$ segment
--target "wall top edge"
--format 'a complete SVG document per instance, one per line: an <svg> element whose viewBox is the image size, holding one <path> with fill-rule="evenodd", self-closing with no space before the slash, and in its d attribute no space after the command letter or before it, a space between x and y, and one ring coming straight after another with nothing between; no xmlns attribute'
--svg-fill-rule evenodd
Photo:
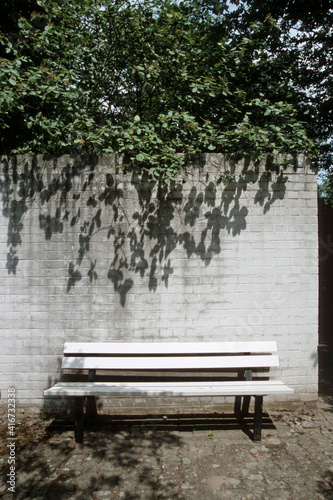
<svg viewBox="0 0 333 500"><path fill-rule="evenodd" d="M219 153L203 153L201 154L191 155L187 169L188 171L193 168L202 169L206 166L214 167L219 171L231 171L236 169L244 172L256 169L270 171L277 173L287 172L290 173L308 173L317 174L318 168L313 165L311 159L302 153L296 155L288 154L277 154L279 155L266 154L260 162L254 162L244 156ZM109 154L70 154L60 155L24 154L22 155L0 155L0 163L4 163L9 162L21 165L26 162L31 163L35 162L37 165L49 163L59 166L77 163L91 164L95 166L121 167L126 165L123 155Z"/></svg>

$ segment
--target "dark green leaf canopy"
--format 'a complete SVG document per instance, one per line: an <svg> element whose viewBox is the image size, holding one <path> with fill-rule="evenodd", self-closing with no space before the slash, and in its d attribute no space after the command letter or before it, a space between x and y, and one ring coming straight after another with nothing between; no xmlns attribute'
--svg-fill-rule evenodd
<svg viewBox="0 0 333 500"><path fill-rule="evenodd" d="M0 147L2 153L36 153L59 154L67 152L109 152L125 154L128 167L138 163L156 177L162 176L169 181L185 166L190 155L199 152L211 151L246 155L255 160L265 153L316 153L325 134L320 120L308 118L320 106L308 99L308 76L302 73L304 66L281 45L287 30L270 15L258 15L255 1L238 5L236 12L228 11L226 5L218 2L151 0L140 1L110 0L59 1L39 0L35 12L22 12L15 37L2 26L0 77Z"/></svg>

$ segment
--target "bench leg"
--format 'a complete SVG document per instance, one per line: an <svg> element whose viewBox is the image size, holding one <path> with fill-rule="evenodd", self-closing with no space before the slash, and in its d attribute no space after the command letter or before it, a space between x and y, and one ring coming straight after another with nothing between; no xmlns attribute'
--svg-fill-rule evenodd
<svg viewBox="0 0 333 500"><path fill-rule="evenodd" d="M236 416L239 416L241 412L241 406L242 396L237 396L235 397L234 412Z"/></svg>
<svg viewBox="0 0 333 500"><path fill-rule="evenodd" d="M96 400L95 396L88 396L87 399L86 412L86 416L92 418L96 417L97 415L97 411Z"/></svg>
<svg viewBox="0 0 333 500"><path fill-rule="evenodd" d="M248 415L249 411L250 402L251 398L251 396L244 396L243 399L243 403L241 411L242 415L244 416Z"/></svg>
<svg viewBox="0 0 333 500"><path fill-rule="evenodd" d="M262 421L262 414L263 400L263 396L255 396L255 400L254 419L254 442L259 442L261 441Z"/></svg>
<svg viewBox="0 0 333 500"><path fill-rule="evenodd" d="M249 411L251 396L236 396L235 398L234 411L237 417L242 417L248 415Z"/></svg>
<svg viewBox="0 0 333 500"><path fill-rule="evenodd" d="M75 435L75 441L78 443L83 443L84 420L84 398L82 397L76 397L75 400L76 405L75 412L75 427L74 431Z"/></svg>
<svg viewBox="0 0 333 500"><path fill-rule="evenodd" d="M97 414L96 400L95 396L88 396L87 399L86 412L86 416L92 418L93 418L98 415ZM88 382L94 382L96 374L96 370L89 370L88 375Z"/></svg>

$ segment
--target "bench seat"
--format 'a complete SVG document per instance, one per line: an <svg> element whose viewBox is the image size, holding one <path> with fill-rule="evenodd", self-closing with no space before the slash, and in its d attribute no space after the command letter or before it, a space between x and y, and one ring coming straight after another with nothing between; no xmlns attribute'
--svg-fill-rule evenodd
<svg viewBox="0 0 333 500"><path fill-rule="evenodd" d="M201 382L194 382L133 382L129 383L107 382L60 382L50 389L46 390L44 394L48 396L89 396L142 397L153 397L196 396L245 396L287 394L285 393L293 394L293 390L280 381L233 381L229 382L223 381Z"/></svg>
<svg viewBox="0 0 333 500"><path fill-rule="evenodd" d="M254 396L254 441L261 441L262 411L263 396L269 395L292 394L293 390L281 381L269 380L269 369L279 366L276 341L259 341L257 342L215 342L123 343L96 343L92 342L74 343L65 343L62 364L63 375L68 379L60 381L43 393L48 397L75 397L77 412L76 412L75 435L77 443L83 441L84 404L87 399L87 413L93 415L97 414L95 398L103 396L116 397L203 397L218 396L222 397L235 396L235 414L242 419L249 411L250 398Z"/></svg>

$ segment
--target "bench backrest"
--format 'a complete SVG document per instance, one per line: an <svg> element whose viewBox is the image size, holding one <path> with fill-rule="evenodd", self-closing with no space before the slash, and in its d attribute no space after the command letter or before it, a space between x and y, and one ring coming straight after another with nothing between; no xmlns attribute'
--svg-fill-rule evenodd
<svg viewBox="0 0 333 500"><path fill-rule="evenodd" d="M256 342L184 342L109 343L101 342L65 343L62 369L109 370L168 370L243 369L267 368L279 366L279 361L276 353L277 349L276 341L260 341Z"/></svg>

